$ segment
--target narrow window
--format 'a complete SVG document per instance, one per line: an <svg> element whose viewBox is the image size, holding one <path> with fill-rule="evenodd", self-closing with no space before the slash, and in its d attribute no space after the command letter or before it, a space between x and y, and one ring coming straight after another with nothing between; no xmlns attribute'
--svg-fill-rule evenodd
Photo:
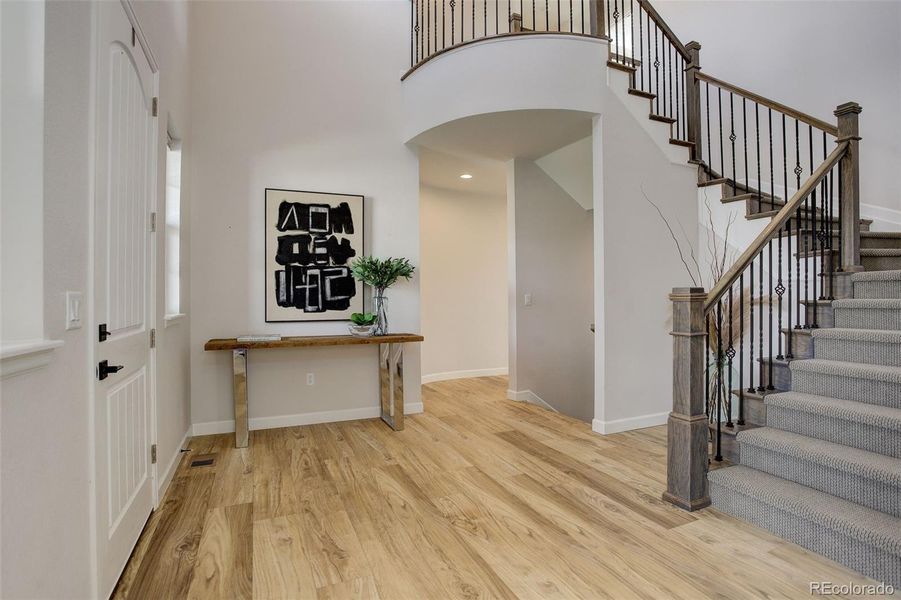
<svg viewBox="0 0 901 600"><path fill-rule="evenodd" d="M170 133L168 137L166 158L165 239L166 251L165 255L166 265L165 295L166 299L166 316L170 318L182 314L180 289L181 288L180 238L181 190L181 142Z"/></svg>

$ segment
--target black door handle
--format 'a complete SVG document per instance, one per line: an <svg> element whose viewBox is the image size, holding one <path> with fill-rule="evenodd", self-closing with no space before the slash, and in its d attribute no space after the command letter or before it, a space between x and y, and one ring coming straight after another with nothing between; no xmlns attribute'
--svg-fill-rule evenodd
<svg viewBox="0 0 901 600"><path fill-rule="evenodd" d="M98 379L103 380L107 378L109 374L116 373L125 367L122 365L115 365L109 366L107 359L99 362L98 369Z"/></svg>

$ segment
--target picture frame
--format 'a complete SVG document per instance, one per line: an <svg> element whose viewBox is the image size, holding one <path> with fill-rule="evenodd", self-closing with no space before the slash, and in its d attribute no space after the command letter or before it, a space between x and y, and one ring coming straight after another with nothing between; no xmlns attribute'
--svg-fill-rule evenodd
<svg viewBox="0 0 901 600"><path fill-rule="evenodd" d="M350 271L350 261L364 254L364 196L359 195L271 188L264 188L265 216L265 323L296 322L348 321L353 312L364 312L363 284L354 279Z"/></svg>

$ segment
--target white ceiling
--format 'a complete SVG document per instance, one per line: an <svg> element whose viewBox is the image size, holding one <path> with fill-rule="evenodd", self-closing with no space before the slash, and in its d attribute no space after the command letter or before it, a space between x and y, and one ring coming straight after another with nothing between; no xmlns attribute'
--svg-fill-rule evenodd
<svg viewBox="0 0 901 600"><path fill-rule="evenodd" d="M592 113L557 110L525 110L494 113L463 118L434 128L419 135L412 141L418 145L453 156L469 156L501 161L517 158L537 159L591 134Z"/></svg>
<svg viewBox="0 0 901 600"><path fill-rule="evenodd" d="M480 158L454 156L426 148L420 148L419 158L420 164L420 183L423 185L467 193L502 196L506 195L506 170L504 162ZM472 179L464 180L459 177L464 173L472 174Z"/></svg>

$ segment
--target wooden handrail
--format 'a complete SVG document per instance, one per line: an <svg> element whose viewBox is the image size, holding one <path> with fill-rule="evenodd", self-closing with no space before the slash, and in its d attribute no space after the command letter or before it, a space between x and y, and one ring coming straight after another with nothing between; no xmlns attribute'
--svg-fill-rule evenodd
<svg viewBox="0 0 901 600"><path fill-rule="evenodd" d="M850 143L846 140L840 142L824 161L801 186L798 190L736 261L710 291L704 304L704 313L709 312L724 293L729 290L755 257L761 252L763 248L778 232L784 225L786 221L794 216L797 210L831 169L835 166L848 150Z"/></svg>
<svg viewBox="0 0 901 600"><path fill-rule="evenodd" d="M697 79L711 83L721 88L735 93L756 102L761 105L771 108L807 124L811 125L833 136L838 136L838 130L836 125L828 123L817 118L755 93L707 74L700 70L696 75Z"/></svg>
<svg viewBox="0 0 901 600"><path fill-rule="evenodd" d="M685 47L675 34L669 27L648 0L638 0L639 6L645 10L654 21L659 29L660 29L686 61L691 59Z"/></svg>

